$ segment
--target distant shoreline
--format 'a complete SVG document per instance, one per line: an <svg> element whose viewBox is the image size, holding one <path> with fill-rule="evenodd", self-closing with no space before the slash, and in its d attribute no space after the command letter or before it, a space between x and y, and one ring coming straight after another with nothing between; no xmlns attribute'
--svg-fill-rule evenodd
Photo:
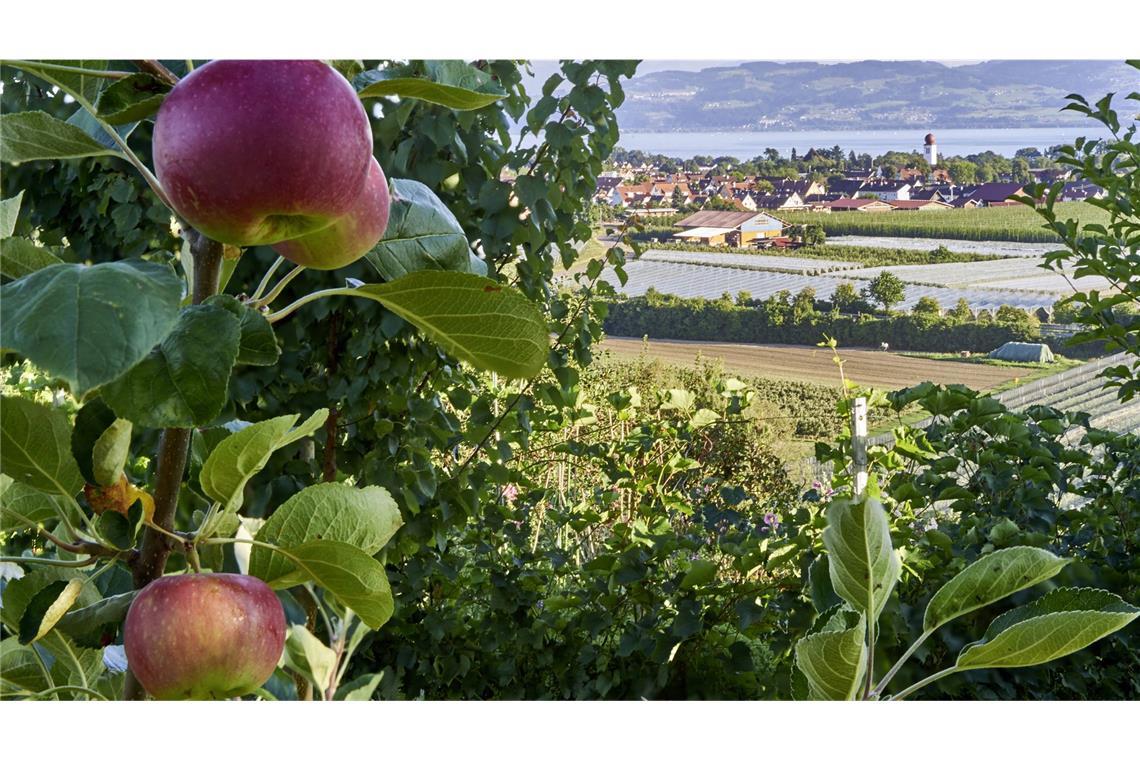
<svg viewBox="0 0 1140 760"><path fill-rule="evenodd" d="M1109 134L1087 120L1074 126L1056 127L978 128L944 128L912 125L890 128L854 130L829 129L775 130L744 130L640 131L621 128L618 147L685 159L699 155L726 156L747 159L763 154L770 147L787 158L793 148L800 154L812 148L829 148L838 144L844 152L867 153L876 156L891 151L921 151L925 134L929 131L936 135L940 154L944 156L963 156L991 151L1012 158L1018 149L1032 147L1043 151L1053 145L1070 144L1078 137L1101 137Z"/></svg>

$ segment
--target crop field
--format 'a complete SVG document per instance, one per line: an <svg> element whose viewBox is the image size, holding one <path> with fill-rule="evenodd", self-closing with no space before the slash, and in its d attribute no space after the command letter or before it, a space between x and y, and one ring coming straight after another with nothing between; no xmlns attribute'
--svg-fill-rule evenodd
<svg viewBox="0 0 1140 760"><path fill-rule="evenodd" d="M600 346L619 357L635 357L645 351L649 356L674 364L690 364L699 356L722 360L728 370L745 375L812 382L840 386L840 378L830 350L803 346L767 345L667 340L649 340L646 345L641 339L608 336ZM873 350L852 348L840 350L846 377L860 384L881 389L894 389L912 385L928 380L942 384L961 383L978 390L985 390L1031 374L1031 368L995 366L984 364L926 359Z"/></svg>
<svg viewBox="0 0 1140 760"><path fill-rule="evenodd" d="M961 260L980 260L997 257L1019 257L1040 258L1043 254L1059 249L1059 243L1037 243L946 239L915 237L897 237L854 235L830 236L823 248L852 249L875 251L889 250L894 258L899 258L908 253L929 253L938 248L944 248L956 255L955 260L942 257L942 261ZM882 264L936 263L933 261L883 261ZM797 250L797 255L803 255L802 251Z"/></svg>
<svg viewBox="0 0 1140 760"><path fill-rule="evenodd" d="M939 264L908 266L870 267L844 272L842 276L863 279L872 279L883 271L889 271L907 283L936 285L950 287L981 287L989 289L1037 291L1061 296L1072 293L1073 285L1083 291L1108 289L1111 285L1107 279L1099 276L1090 276L1074 279L1072 286L1062 273L1042 269L1037 260L1025 258L1011 258L965 264ZM1075 274L1071 270L1066 273L1070 279Z"/></svg>
<svg viewBox="0 0 1140 760"><path fill-rule="evenodd" d="M934 212L905 212L871 213L849 212L824 214L812 212L783 212L780 217L789 224L820 224L828 235L869 235L1049 243L1059 240L1053 232L1043 228L1043 220L1028 206L974 209L957 209ZM1082 224L1094 223L1105 224L1108 219L1107 213L1085 202L1058 203L1055 208L1059 219L1075 219Z"/></svg>
<svg viewBox="0 0 1140 760"><path fill-rule="evenodd" d="M928 239L915 240L895 238L904 245L895 246L879 243L866 244L858 241L878 241L876 238L846 238L833 239L841 242L796 248L791 256L801 259L820 259L860 264L869 266L908 265L940 263L983 261L1013 255L1030 255L1023 252L998 251L989 253L974 250L958 251L952 249L969 246L979 248L982 244L951 240L947 246L943 241ZM652 250L661 250L721 254L727 250L722 246L705 246L696 244L664 242L653 245ZM784 255L779 249L746 249L733 249L733 255L744 255L759 258L778 258ZM1035 245L1034 256L1056 247L1036 244L990 244L999 248L1016 245Z"/></svg>
<svg viewBox="0 0 1140 760"><path fill-rule="evenodd" d="M851 270L842 274L851 276L794 274L685 263L675 263L641 259L625 264L628 282L623 286L611 271L604 272L603 278L612 284L617 291L631 297L643 295L652 288L659 292L688 298L699 297L715 299L727 293L732 297L744 291L757 299L766 299L784 290L796 293L806 287L814 288L818 299L828 299L840 283L850 279L858 287L864 284L856 274L862 270ZM1056 299L1055 293L970 287L941 287L929 285L908 284L901 308L909 309L923 296L933 297L943 308L952 308L962 297L975 309L994 309L1005 304L1026 309L1050 307Z"/></svg>
<svg viewBox="0 0 1140 760"><path fill-rule="evenodd" d="M786 256L776 256L734 253L707 253L651 249L644 252L639 260L687 264L711 265L720 267L784 273L807 274L817 274L858 268L862 265L856 262Z"/></svg>

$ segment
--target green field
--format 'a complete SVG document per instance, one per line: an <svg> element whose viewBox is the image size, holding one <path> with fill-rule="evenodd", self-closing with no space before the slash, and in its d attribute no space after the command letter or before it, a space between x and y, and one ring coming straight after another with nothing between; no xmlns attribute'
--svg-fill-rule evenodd
<svg viewBox="0 0 1140 760"><path fill-rule="evenodd" d="M824 214L813 212L779 212L780 218L789 224L820 224L828 235L859 235L897 237L920 237L988 241L1031 242L1055 243L1059 238L1051 231L1043 228L1044 221L1034 210L1024 206L981 209L956 209L943 211L871 213L847 212ZM1083 224L1107 222L1108 216L1103 210L1084 202L1057 203L1055 210L1059 219L1074 219Z"/></svg>
<svg viewBox="0 0 1140 760"><path fill-rule="evenodd" d="M829 244L788 249L731 248L723 246L707 246L685 243L645 243L644 247L648 249L755 255L759 257L768 256L801 258L860 263L869 266L917 265L945 263L967 263L999 259L1004 257L994 255L943 250L924 251L920 250L863 246L833 245Z"/></svg>

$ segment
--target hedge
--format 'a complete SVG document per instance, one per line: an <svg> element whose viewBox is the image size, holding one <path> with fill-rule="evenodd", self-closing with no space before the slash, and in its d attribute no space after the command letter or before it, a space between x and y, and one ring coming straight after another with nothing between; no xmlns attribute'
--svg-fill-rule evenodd
<svg viewBox="0 0 1140 760"><path fill-rule="evenodd" d="M944 317L900 313L885 317L866 314L853 315L818 312L799 321L770 320L763 304L741 305L726 299L686 299L664 294L616 299L609 303L604 329L608 335L706 341L815 345L826 335L835 338L841 346L875 347L887 342L892 349L941 352L956 351L987 352L1009 341L1035 342L1041 339L1036 325L993 322L962 322Z"/></svg>

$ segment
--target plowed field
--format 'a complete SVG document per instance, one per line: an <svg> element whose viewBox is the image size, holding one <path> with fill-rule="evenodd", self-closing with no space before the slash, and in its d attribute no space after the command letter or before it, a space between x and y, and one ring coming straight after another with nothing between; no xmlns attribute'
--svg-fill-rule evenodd
<svg viewBox="0 0 1140 760"><path fill-rule="evenodd" d="M839 385L839 375L830 350L815 347L655 340L650 340L648 356L675 364L690 364L699 354L705 357L723 359L726 369L740 374ZM882 351L851 348L840 350L846 376L861 385L884 389L902 388L928 380L942 384L961 383L977 390L987 389L1032 373L1029 369L926 359L902 356ZM600 346L623 358L632 358L643 352L642 340L608 336Z"/></svg>

